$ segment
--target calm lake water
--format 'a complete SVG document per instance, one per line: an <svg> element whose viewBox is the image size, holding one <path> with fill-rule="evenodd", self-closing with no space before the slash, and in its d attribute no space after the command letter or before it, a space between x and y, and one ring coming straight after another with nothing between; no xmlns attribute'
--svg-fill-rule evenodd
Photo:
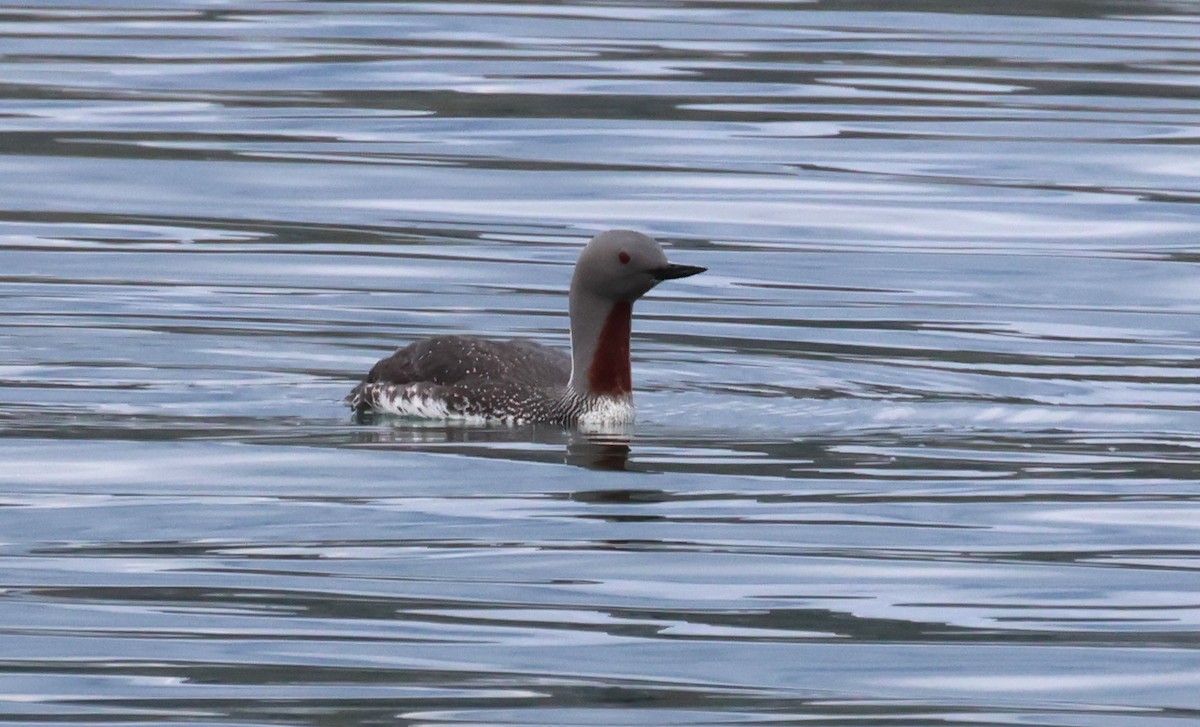
<svg viewBox="0 0 1200 727"><path fill-rule="evenodd" d="M1132 727L1200 724L1200 6L1189 2L1052 1L994 16L967 2L387 2L40 0L0 11L0 723L60 724L1025 725ZM625 437L596 438L553 428L473 428L399 420L355 422L340 400L375 360L417 336L466 331L567 345L565 289L582 242L607 227L633 227L659 237L677 262L709 266L709 273L662 286L638 305L633 346L640 421Z"/></svg>

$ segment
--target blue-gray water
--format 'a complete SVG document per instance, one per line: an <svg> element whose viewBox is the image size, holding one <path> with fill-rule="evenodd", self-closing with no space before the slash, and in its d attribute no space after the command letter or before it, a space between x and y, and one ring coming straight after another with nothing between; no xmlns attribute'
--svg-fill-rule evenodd
<svg viewBox="0 0 1200 727"><path fill-rule="evenodd" d="M1093 1L994 4L992 16L970 2L358 3L44 0L0 10L0 722L54 724L765 724L1137 727L1200 723L1200 150L1200 12L1193 2ZM354 423L339 400L376 359L417 336L462 330L566 345L564 290L581 243L607 227L634 227L660 237L678 262L709 266L708 274L664 285L639 304L633 335L639 419L627 447L550 428L478 429L397 421Z"/></svg>

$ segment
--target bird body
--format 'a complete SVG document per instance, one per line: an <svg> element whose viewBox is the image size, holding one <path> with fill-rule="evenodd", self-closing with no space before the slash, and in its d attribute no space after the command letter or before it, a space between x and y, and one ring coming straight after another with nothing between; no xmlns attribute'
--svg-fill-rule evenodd
<svg viewBox="0 0 1200 727"><path fill-rule="evenodd" d="M597 235L584 249L576 265L570 291L571 355L527 340L494 341L470 336L447 335L418 340L378 362L347 398L347 403L358 412L370 411L431 419L458 419L476 423L492 421L511 423L546 422L567 425L633 421L630 339L633 302L663 280L695 275L705 268L670 264L656 241L635 231L614 230Z"/></svg>

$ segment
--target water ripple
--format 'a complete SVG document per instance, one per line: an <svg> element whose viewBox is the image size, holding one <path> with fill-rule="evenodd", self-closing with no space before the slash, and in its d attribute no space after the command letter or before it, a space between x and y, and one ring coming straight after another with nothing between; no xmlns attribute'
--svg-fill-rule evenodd
<svg viewBox="0 0 1200 727"><path fill-rule="evenodd" d="M1075 1L983 13L967 3L349 3L249 1L237 5L46 2L0 13L0 469L0 721L62 723L748 724L752 723L1153 725L1196 722L1197 426L1197 216L1200 50L1194 6L1180 2ZM566 347L565 287L580 244L599 229L641 227L708 272L641 301L633 334L638 426L605 433L351 419L340 400L359 374L399 343L441 331L529 337Z"/></svg>

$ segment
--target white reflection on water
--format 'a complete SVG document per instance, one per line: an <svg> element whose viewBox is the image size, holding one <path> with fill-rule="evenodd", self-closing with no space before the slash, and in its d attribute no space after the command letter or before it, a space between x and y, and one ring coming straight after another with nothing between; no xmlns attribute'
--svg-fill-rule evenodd
<svg viewBox="0 0 1200 727"><path fill-rule="evenodd" d="M1088 675L1066 675L1059 673L1043 673L1034 675L997 673L982 677L970 677L938 676L936 688L975 693L985 692L992 693L1011 692L1015 693L1078 692L1092 692L1101 690L1193 685L1200 682L1200 671L1183 671L1170 673L1149 674L1136 672L1118 673L1103 673ZM926 688L930 686L927 679L899 679L890 683L897 686L918 687Z"/></svg>

